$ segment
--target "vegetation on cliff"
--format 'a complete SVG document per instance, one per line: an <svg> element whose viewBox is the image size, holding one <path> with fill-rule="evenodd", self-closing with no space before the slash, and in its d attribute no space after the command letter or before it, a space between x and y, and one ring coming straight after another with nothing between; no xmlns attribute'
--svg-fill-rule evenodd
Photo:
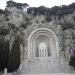
<svg viewBox="0 0 75 75"><path fill-rule="evenodd" d="M19 9L22 9L28 6L30 6L26 3L17 3L13 1L9 0L8 2L7 0L7 6L5 7L15 7Z"/></svg>
<svg viewBox="0 0 75 75"><path fill-rule="evenodd" d="M35 7L29 7L27 11L29 14L33 13L33 15L38 15L36 14L42 15L40 14L45 15L52 16L53 15L61 17L61 16L71 14L75 11L75 3L73 3L67 6L65 5L59 6L55 6L51 8L43 7L45 6Z"/></svg>
<svg viewBox="0 0 75 75"><path fill-rule="evenodd" d="M20 63L20 38L18 37L16 37L13 43L12 47L8 61L7 68L8 72L12 72L16 71L19 67Z"/></svg>
<svg viewBox="0 0 75 75"><path fill-rule="evenodd" d="M6 69L7 67L8 61L10 49L9 42L9 40L6 40L2 37L0 37L0 71L3 71L5 67Z"/></svg>
<svg viewBox="0 0 75 75"><path fill-rule="evenodd" d="M75 30L75 3L73 3L67 6L68 5L57 6L51 7L53 8L48 8L43 6L37 7L30 7L27 9L27 13L23 11L22 11L24 7L25 8L29 5L26 3L17 3L13 1L7 1L7 5L5 10L0 9L0 36L2 36L6 37L7 34L11 35L9 37L15 36L17 33L17 32L21 30L22 33L23 29L26 29L28 25L31 25L34 20L35 17L43 15L44 17L45 15L45 20L43 20L41 24L53 22L56 25L61 25L61 26L63 30L64 31L68 29L70 29ZM8 58L9 52L9 48L5 41L4 41L0 39L0 54L1 52L0 57L0 69L2 66L3 64L3 68L2 68L3 70L6 66L8 68L8 72L12 72L18 69L18 68L20 64L20 47L19 49L20 43L18 36L14 41L12 47L10 54L10 55ZM16 11L14 13L13 10L10 12L6 9L8 8L12 9L12 7L16 7L15 8L20 10L23 12ZM71 39L75 39L75 34L73 31L72 33L72 37L74 37ZM37 19L35 24L38 25L39 21L37 21ZM7 58L3 59L1 59L5 56ZM7 62L8 60L8 64L7 66ZM7 52L6 50L7 48ZM8 59L9 57L9 61ZM30 18L31 17L33 18Z"/></svg>

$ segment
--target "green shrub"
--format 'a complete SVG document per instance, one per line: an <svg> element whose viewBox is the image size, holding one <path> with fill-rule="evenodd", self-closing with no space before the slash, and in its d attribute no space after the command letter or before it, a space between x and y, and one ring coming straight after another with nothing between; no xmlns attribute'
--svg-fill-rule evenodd
<svg viewBox="0 0 75 75"><path fill-rule="evenodd" d="M3 35L7 35L9 33L9 29L1 28L0 29L0 35L2 36Z"/></svg>
<svg viewBox="0 0 75 75"><path fill-rule="evenodd" d="M50 22L51 20L50 16L47 16L46 19L47 22Z"/></svg>
<svg viewBox="0 0 75 75"><path fill-rule="evenodd" d="M27 25L23 23L20 27L21 27L25 29L27 28Z"/></svg>
<svg viewBox="0 0 75 75"><path fill-rule="evenodd" d="M6 18L6 21L9 21L9 18Z"/></svg>
<svg viewBox="0 0 75 75"><path fill-rule="evenodd" d="M42 23L45 23L45 21L42 21Z"/></svg>
<svg viewBox="0 0 75 75"><path fill-rule="evenodd" d="M19 67L20 63L20 38L18 37L17 36L14 40L11 51L8 62L7 69L8 72L12 72L16 71Z"/></svg>
<svg viewBox="0 0 75 75"><path fill-rule="evenodd" d="M6 42L3 37L0 41L0 71L1 71L5 70L3 69L7 67L8 60L10 48L8 39Z"/></svg>
<svg viewBox="0 0 75 75"><path fill-rule="evenodd" d="M73 67L75 70L75 56L71 56L73 57L70 57L69 65Z"/></svg>

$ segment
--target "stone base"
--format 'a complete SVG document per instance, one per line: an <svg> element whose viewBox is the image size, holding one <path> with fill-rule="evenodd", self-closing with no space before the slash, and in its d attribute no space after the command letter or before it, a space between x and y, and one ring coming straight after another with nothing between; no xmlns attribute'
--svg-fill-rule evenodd
<svg viewBox="0 0 75 75"><path fill-rule="evenodd" d="M20 74L23 75L75 75L75 73L44 73L42 74Z"/></svg>
<svg viewBox="0 0 75 75"><path fill-rule="evenodd" d="M68 64L67 61L66 63L64 59L59 59L61 60L57 59L45 58L46 59L40 58L42 59L36 58L38 59L28 60L27 61L25 60L23 61L21 71L22 74L38 74L42 73L40 74L45 73L75 73L75 71L72 69L71 68ZM19 73L18 72L18 74L19 74Z"/></svg>

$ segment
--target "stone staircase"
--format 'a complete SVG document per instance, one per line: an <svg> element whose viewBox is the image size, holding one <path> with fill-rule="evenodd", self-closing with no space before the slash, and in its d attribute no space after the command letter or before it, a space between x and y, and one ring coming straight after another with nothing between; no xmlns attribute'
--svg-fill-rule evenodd
<svg viewBox="0 0 75 75"><path fill-rule="evenodd" d="M75 73L44 73L42 74L20 74L23 75L75 75Z"/></svg>
<svg viewBox="0 0 75 75"><path fill-rule="evenodd" d="M36 60L31 60L27 61L27 64L23 65L21 72L23 74L38 74L42 73L40 74L45 73L47 74L48 73L52 74L50 73L75 73L75 70L74 70L69 66L68 65L67 61L66 63L64 59L58 60L59 59L54 59L50 60L52 59L48 60L50 59L42 60L41 61L38 59L34 59Z"/></svg>
<svg viewBox="0 0 75 75"><path fill-rule="evenodd" d="M7 74L10 75L57 75L55 74L60 75L75 75L75 70L69 66L67 62L66 63L64 59L57 60L59 59L54 59L50 60L52 59L48 60L50 59L42 60L40 61L39 59L36 59L32 60L28 60L26 64L24 60L24 63L22 63L23 65L21 69L22 70L19 70L16 72L12 74ZM42 65L41 63L42 61Z"/></svg>

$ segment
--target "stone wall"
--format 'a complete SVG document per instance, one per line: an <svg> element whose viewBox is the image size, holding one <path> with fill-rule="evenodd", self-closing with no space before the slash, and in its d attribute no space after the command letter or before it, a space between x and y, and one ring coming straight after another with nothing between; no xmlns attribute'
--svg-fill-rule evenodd
<svg viewBox="0 0 75 75"><path fill-rule="evenodd" d="M25 56L27 56L28 46L28 40L29 36L31 33L32 32L37 29L40 28L47 28L51 30L55 33L58 38L59 46L60 52L60 54L63 48L63 43L62 45L63 39L63 33L61 25L54 24L53 21L49 22L46 22L45 20L45 16L41 15L42 16L37 16L32 18L31 23L32 21L32 24L27 26L27 28L23 30L23 31L25 35L24 36L25 42L25 46L24 51L25 49L24 53L25 51L24 56L24 58L28 58ZM45 23L42 23L43 22ZM63 55L63 54L62 53L62 55Z"/></svg>

